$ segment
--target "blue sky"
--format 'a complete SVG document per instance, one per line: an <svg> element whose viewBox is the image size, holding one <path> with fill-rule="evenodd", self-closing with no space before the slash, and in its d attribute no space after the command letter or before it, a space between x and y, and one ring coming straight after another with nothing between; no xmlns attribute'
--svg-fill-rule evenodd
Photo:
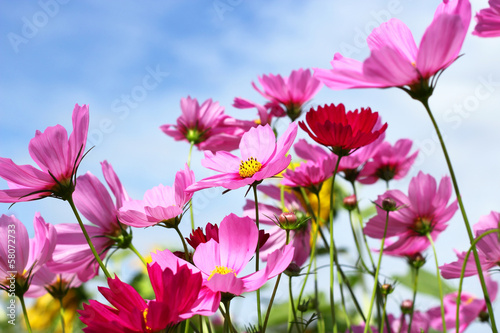
<svg viewBox="0 0 500 333"><path fill-rule="evenodd" d="M82 163L81 172L88 170L101 177L99 162L106 159L112 164L131 195L140 199L146 190L161 183L171 186L176 171L182 168L187 156L188 144L171 140L158 129L160 125L173 122L180 115L179 100L189 95L201 101L211 97L226 107L226 112L236 117L251 119L256 116L255 112L231 108L232 100L237 96L263 103L262 98L250 85L260 75L269 73L287 75L294 69L315 67L328 68L335 52L361 60L369 55L365 39L372 28L391 17L398 17L410 27L418 44L440 1L362 1L350 2L318 1L292 1L286 6L274 2L234 0L174 2L134 1L63 1L49 0L18 2L0 0L0 156L12 158L17 164L32 164L26 147L36 131L59 123L71 130L71 112L75 103L90 105L91 119L89 139L95 147ZM500 178L498 166L497 144L499 140L500 71L498 65L500 39L482 39L468 34L463 49L464 55L444 73L430 102L444 133L459 181L470 220L474 223L482 216L498 208ZM448 173L442 155L423 107L398 89L333 91L323 87L312 104L343 102L350 109L369 106L378 111L389 124L387 139L393 143L400 138L411 138L422 151L411 176L421 170L438 178ZM49 223L73 222L67 203L49 199L38 202L0 206L1 213L15 214L29 226L35 211L40 211ZM231 211L240 213L244 191L236 191L221 197L217 191L197 200L206 203L206 209L197 214L198 223L217 222ZM455 260L451 247L465 249L466 234L458 213L438 241L440 263ZM192 159L197 180L212 174L199 165L203 154L196 152ZM367 204L385 189L382 183L364 190L362 199ZM139 245L145 251L149 250L151 231L137 232ZM178 244L170 235L155 236L155 242ZM486 6L486 1L473 1L473 13ZM406 192L410 177L394 185ZM146 79L151 84L145 90L144 79L154 71L156 80ZM132 97L132 103L126 104L127 95Z"/></svg>

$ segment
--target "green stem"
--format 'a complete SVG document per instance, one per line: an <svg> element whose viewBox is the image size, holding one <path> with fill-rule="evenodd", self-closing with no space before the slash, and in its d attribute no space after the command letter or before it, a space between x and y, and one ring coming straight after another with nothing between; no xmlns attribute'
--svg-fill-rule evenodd
<svg viewBox="0 0 500 333"><path fill-rule="evenodd" d="M345 300L343 288L343 279L340 273L340 271L338 271L338 278L340 287L341 299L342 306L345 314L346 325L350 333L353 333L350 321L345 302Z"/></svg>
<svg viewBox="0 0 500 333"><path fill-rule="evenodd" d="M86 230L85 226L82 221L73 200L72 196L71 194L67 200L71 207L80 227L89 246L94 256L100 267L106 276L107 278L111 278L111 276L108 271L98 254Z"/></svg>
<svg viewBox="0 0 500 333"><path fill-rule="evenodd" d="M65 328L64 311L63 302L61 297L58 298L58 299L60 306L60 311L61 323L62 333L65 333Z"/></svg>
<svg viewBox="0 0 500 333"><path fill-rule="evenodd" d="M179 236L181 240L184 250L184 256L187 262L188 260L189 262L189 254L188 250L187 245L183 236L178 227L178 226L173 227Z"/></svg>
<svg viewBox="0 0 500 333"><path fill-rule="evenodd" d="M224 323L224 333L236 333L233 326L231 322L230 313L230 301L224 301L223 303L225 308L225 312L224 317L225 318Z"/></svg>
<svg viewBox="0 0 500 333"><path fill-rule="evenodd" d="M28 313L25 304L23 295L19 295L18 297L19 297L23 313L24 319L25 319L25 323L29 333L33 332L32 331L28 316Z"/></svg>
<svg viewBox="0 0 500 333"><path fill-rule="evenodd" d="M358 197L355 182L351 182L351 184L353 188L353 194L355 195L356 199L356 211L358 215L359 219L359 224L362 229L363 227L362 220L362 216L358 201ZM371 272L373 276L373 271L375 271L375 266L373 257L365 234L363 232L362 234L363 238L366 249L372 265L372 270Z"/></svg>
<svg viewBox="0 0 500 333"><path fill-rule="evenodd" d="M370 328L370 323L373 307L375 300L375 296L377 292L378 286L378 277L381 265L384 247L387 232L389 217L389 211L387 211L386 214L386 219L384 229L384 233L382 238L379 257L378 261L374 278L374 283L370 304L369 310L364 331L364 333L366 333Z"/></svg>
<svg viewBox="0 0 500 333"><path fill-rule="evenodd" d="M265 333L270 314L271 310L278 287L281 277L282 273L280 273L275 284L271 298L269 303L264 322L262 330L262 333ZM286 230L286 244L284 245L288 245L290 240L290 230Z"/></svg>
<svg viewBox="0 0 500 333"><path fill-rule="evenodd" d="M337 327L334 304L334 262L335 256L334 249L333 224L334 199L334 187L335 179L338 169L340 161L342 156L338 156L337 162L334 171L332 178L330 198L329 226L330 238L330 247L329 251L330 257L330 290L329 288L330 296L330 303L332 320L333 326L335 331Z"/></svg>
<svg viewBox="0 0 500 333"><path fill-rule="evenodd" d="M408 333L412 332L411 331L412 323L414 315L414 313L416 298L417 294L418 282L419 268L421 267L416 267L415 270L414 280L413 291L412 306L410 316L409 324L408 329Z"/></svg>
<svg viewBox="0 0 500 333"><path fill-rule="evenodd" d="M430 242L432 247L433 253L435 260L436 271L438 282L439 295L440 299L441 309L441 313L443 332L446 332L445 312L444 308L442 284L441 280L439 267L437 255L434 243L430 234L431 233L427 233L426 235Z"/></svg>
<svg viewBox="0 0 500 333"><path fill-rule="evenodd" d="M292 278L290 275L289 280L289 299L292 311L293 317L293 322L295 323L297 328L297 332L300 332L300 329L296 312L296 310L293 299L292 284ZM290 325L288 331L290 333L293 325Z"/></svg>
<svg viewBox="0 0 500 333"><path fill-rule="evenodd" d="M461 271L459 285L457 293L456 308L456 332L458 333L459 331L460 320L459 315L460 314L459 309L460 311L461 296L465 271L466 266L471 252L475 247L478 241L479 241L487 235L494 233L500 232L500 229L490 229L481 234L475 238L467 252L465 256ZM490 300L488 294L488 300ZM489 314L491 318L491 314L489 313Z"/></svg>
<svg viewBox="0 0 500 333"><path fill-rule="evenodd" d="M381 321L381 325L379 331L379 332L383 332L384 331L383 328L385 323L385 319L387 315L386 309L387 303L387 295L385 295L383 309L383 313ZM387 332L391 333L391 327L390 329L389 321L387 321Z"/></svg>
<svg viewBox="0 0 500 333"><path fill-rule="evenodd" d="M357 236L357 232L355 228L352 216L352 211L349 211L349 222L350 220L351 229L355 243L356 248L358 252L360 261L363 268L368 272L370 272L370 271L363 259L361 247Z"/></svg>
<svg viewBox="0 0 500 333"><path fill-rule="evenodd" d="M191 198L191 202L189 210L190 210L191 228L193 231L195 228L194 220L193 203ZM188 160L187 162L188 168L190 168L192 151L194 144L194 142L191 142L188 156Z"/></svg>
<svg viewBox="0 0 500 333"><path fill-rule="evenodd" d="M473 233L466 213L454 171L445 144L438 126L428 104L428 97L420 99L420 101L424 106L431 120L439 139L445 158L450 174L457 199L467 232L469 239L471 245L474 239ZM493 333L498 333L498 329L497 329L493 310L491 302L489 298L477 250L474 246L472 249L484 297L490 317Z"/></svg>
<svg viewBox="0 0 500 333"><path fill-rule="evenodd" d="M258 205L257 184L255 183L251 186L253 187L254 197L255 206L256 220L257 229L260 230L259 221L259 209ZM261 327L262 320L261 305L260 288L256 290L257 305L258 323L259 330L262 326ZM256 255L256 259L255 268L256 272L259 271L260 249L260 245L258 241L257 244Z"/></svg>
<svg viewBox="0 0 500 333"><path fill-rule="evenodd" d="M144 258L133 245L131 242L130 242L128 246L131 251L134 252L144 265L147 267L147 263L145 259Z"/></svg>

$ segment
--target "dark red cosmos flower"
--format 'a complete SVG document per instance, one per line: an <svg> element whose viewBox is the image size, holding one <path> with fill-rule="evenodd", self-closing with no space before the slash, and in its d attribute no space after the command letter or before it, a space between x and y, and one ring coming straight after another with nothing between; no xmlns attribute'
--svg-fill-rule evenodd
<svg viewBox="0 0 500 333"><path fill-rule="evenodd" d="M372 112L370 108L361 108L361 111L357 110L346 112L344 104L338 104L336 107L333 103L329 105L319 106L316 111L312 108L306 115L306 122L302 121L299 122L300 127L309 134L312 139L321 144L330 148L333 152L339 156L347 156L358 149L371 143L377 139L387 128L387 122L378 130L374 129L379 116L377 112Z"/></svg>
<svg viewBox="0 0 500 333"><path fill-rule="evenodd" d="M193 230L188 239L187 237L186 240L193 248L194 249L196 249L199 244L208 242L210 239L214 239L217 242L219 242L219 233L217 224L213 225L209 223L205 226L206 236L203 232L203 228L199 227L197 229Z"/></svg>
<svg viewBox="0 0 500 333"><path fill-rule="evenodd" d="M204 235L203 230L200 226L190 234L189 238L186 238L186 241L196 250L199 244L208 242L210 239L214 239L218 244L219 240L219 230L217 224L213 225L209 222L205 227L205 233ZM263 230L259 230L259 248L263 247L263 246L269 238L271 236Z"/></svg>

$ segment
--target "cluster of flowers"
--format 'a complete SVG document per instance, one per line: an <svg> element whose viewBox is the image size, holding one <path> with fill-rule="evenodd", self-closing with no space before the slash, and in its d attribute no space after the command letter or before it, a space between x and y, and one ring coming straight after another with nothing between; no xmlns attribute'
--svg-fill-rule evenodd
<svg viewBox="0 0 500 333"><path fill-rule="evenodd" d="M333 69L295 70L287 77L272 75L259 77L260 87L251 84L268 101L263 105L241 98L234 98L234 108L258 110L258 121L241 120L228 116L217 102L208 99L200 105L194 97L181 99L182 114L175 123L161 126L163 132L176 140L182 140L204 152L203 166L218 173L197 182L189 164L177 172L172 186L159 185L147 191L142 200L131 200L110 163L101 162L104 178L114 197L99 179L90 172L77 177L78 167L85 155L89 118L89 107L76 105L73 111L73 132L69 135L60 124L37 133L29 145L29 153L39 168L28 165L17 165L9 158L0 158L0 177L7 181L9 188L0 191L0 202L15 203L52 197L68 201L79 223L50 225L37 212L33 222L36 237L30 240L24 225L13 216L1 215L0 220L0 286L7 291L11 282L3 279L15 271L16 295L23 301L23 297L39 297L47 292L61 302L70 290L94 278L101 269L109 285L98 289L111 305L92 300L78 311L87 332L167 332L195 315L209 316L220 310L225 319L224 331L235 331L228 306L235 296L256 291L259 317L256 331L265 331L277 286L283 273L294 279L307 266L306 282L318 254L320 237L330 255L330 320L337 326L333 271L335 267L351 293L361 325L345 322L349 331L399 331L417 332L455 327L461 332L477 318L489 321L496 332L491 302L496 297L497 285L485 272L500 263L499 213L493 212L474 224L470 250L458 254L458 261L440 266L439 274L448 279L479 275L485 299L460 291L440 296L441 305L422 312L414 309L415 299L403 302L401 317L379 312L376 328L371 326L371 309L385 305L394 285L380 283L378 278L383 254L406 258L416 275L425 261L424 256L460 206L469 229L452 170L438 182L433 176L419 172L410 182L407 194L397 189L388 190L374 201L376 213L367 223L351 226L359 258L361 272L374 278L373 294L368 312L360 307L342 268L334 239L334 220L340 193L335 183L337 173L352 185L352 194L344 197L343 204L350 213L360 215L355 184L375 184L379 179L389 183L407 176L419 152L411 152L412 140L403 138L392 144L385 140L386 123L368 107L348 112L343 104L329 104L312 109L299 121L305 106L324 85L332 89L399 87L424 104L429 112L428 102L440 73L452 64L458 56L471 20L470 2L463 0L451 0L441 3L418 48L408 27L396 19L392 19L374 30L367 40L372 54L362 63L336 54L332 62ZM191 236L184 238L178 228L196 192L213 186L233 190L247 186L254 191L254 200L247 200L242 217L230 213L220 223L195 229L193 219ZM112 248L132 250L143 260L155 295L154 300L145 300L135 288L111 275L103 263ZM174 229L180 237L184 251L172 252L167 249L152 253L148 264L132 244L132 229L153 226ZM500 36L500 1L490 0L490 7L479 12L475 35ZM278 277L265 318L261 319L260 288L273 277ZM307 325L298 319L297 310L305 312L301 291L297 305L291 296L292 317L289 321L289 330L304 331ZM382 240L378 264L374 262L365 236ZM14 264L9 259L9 229L15 229L17 249ZM284 117L292 121L278 138L272 126L275 119ZM312 310L316 312L318 331L325 331L325 315L321 312L316 298ZM299 126L317 145L301 139L295 143ZM274 204L258 202L258 191L275 200ZM295 164L288 153L292 146L303 163ZM242 273L254 257L256 270L249 274ZM211 325L201 321L195 330L210 329ZM279 184L261 184L265 179L281 179ZM83 224L80 213L93 225ZM272 226L260 231L260 223ZM457 199L451 200L454 185ZM324 236L327 226L330 239ZM238 156L230 153L239 148Z"/></svg>

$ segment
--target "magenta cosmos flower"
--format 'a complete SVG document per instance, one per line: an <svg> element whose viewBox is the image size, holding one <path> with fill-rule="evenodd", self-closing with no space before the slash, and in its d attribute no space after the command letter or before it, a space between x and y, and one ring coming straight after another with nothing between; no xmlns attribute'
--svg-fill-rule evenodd
<svg viewBox="0 0 500 333"><path fill-rule="evenodd" d="M373 184L379 179L385 180L387 182L393 179L400 179L406 176L418 155L418 151L414 152L413 154L409 155L412 145L412 141L408 139L400 139L393 146L387 142L383 142L372 157L372 160L368 161L360 173L358 181L364 184Z"/></svg>
<svg viewBox="0 0 500 333"><path fill-rule="evenodd" d="M497 234L496 232L485 236L477 242L476 246L481 266L483 271L489 270L499 265L500 259L500 245ZM498 228L500 220L500 213L492 211L489 215L483 216L480 219L478 223L473 226L474 232L477 237L489 230ZM440 267L442 276L447 279L455 278L459 278L461 274L461 270L466 256L466 251L457 253L458 260L449 264L445 264ZM464 276L472 276L478 274L473 254L471 253L468 258L465 269Z"/></svg>
<svg viewBox="0 0 500 333"><path fill-rule="evenodd" d="M126 233L127 226L119 223L118 212L124 202L128 201L129 197L109 162L105 161L101 163L105 180L115 197L115 203L104 185L100 182L98 178L89 172L77 178L77 185L73 197L77 208L86 219L94 225L86 225L86 230L102 260L113 246L120 248L126 247L131 240L130 235ZM58 237L57 243L52 259L48 264L52 271L59 273L75 273L81 281L85 282L97 275L98 271L98 264L78 224L74 223L64 223L55 225Z"/></svg>
<svg viewBox="0 0 500 333"><path fill-rule="evenodd" d="M306 122L300 121L299 123L301 128L308 133L311 138L318 143L328 147L338 156L345 156L350 154L356 150L373 142L387 129L387 122L379 129L375 129L378 119L378 112L372 112L370 108L361 108L361 111L356 110L346 112L344 104L338 104L336 107L333 103L322 107L320 105L317 110L311 109L306 115Z"/></svg>
<svg viewBox="0 0 500 333"><path fill-rule="evenodd" d="M480 317L481 313L487 313L487 307L484 299L480 299L469 293L461 293L461 298L459 314L459 331L460 333L464 332L471 323ZM444 296L443 301L445 312L446 327L455 327L456 323L456 317L457 299L458 293L456 292ZM438 331L442 329L442 320L440 306L429 309L427 313L429 317L430 327ZM491 302L494 302L497 295L498 288L498 284L489 277L489 275L485 275L486 285Z"/></svg>
<svg viewBox="0 0 500 333"><path fill-rule="evenodd" d="M194 183L194 172L190 170L186 163L185 169L176 173L175 179L173 187L161 185L157 186L150 190L146 191L143 200L132 200L124 202L123 206L119 210L119 220L123 223L135 227L149 227L161 223L169 227L177 226L182 216L185 207L191 199L193 194L185 191L187 187Z"/></svg>
<svg viewBox="0 0 500 333"><path fill-rule="evenodd" d="M411 179L407 196L398 190L390 190L376 199L377 209L377 215L370 219L364 229L364 233L371 237L381 239L384 233L387 212L381 209L383 199L392 198L400 209L389 214L386 238L399 237L396 241L388 240L389 245L384 250L384 254L388 254L400 256L408 256L423 251L429 247L430 243L425 234L430 233L433 240L447 227L446 223L451 219L458 207L456 200L448 205L452 191L452 185L449 177L442 177L438 188L435 180L432 176L419 172L419 174Z"/></svg>
<svg viewBox="0 0 500 333"><path fill-rule="evenodd" d="M420 88L422 84L428 83L429 79L452 64L457 58L466 35L471 17L471 7L468 0L450 0L441 2L436 11L433 20L426 30L418 48L408 27L402 22L394 18L374 29L368 37L367 42L371 52L370 56L363 62L343 57L340 53L336 53L331 63L333 69L328 70L320 69L315 69L315 76L327 86L332 89L338 90L354 88L372 88L401 87Z"/></svg>
<svg viewBox="0 0 500 333"><path fill-rule="evenodd" d="M259 237L259 231L254 222L248 217L239 217L231 213L221 221L219 228L219 243L213 239L198 245L193 256L193 261L195 266L191 266L192 270L201 272L204 283L213 293L225 292L236 295L257 290L270 279L284 271L293 259L294 249L290 244L268 255L266 267L258 271L242 277L242 272L254 255ZM184 263L186 262L166 250L152 255L153 262L158 262L163 267L173 267L179 262Z"/></svg>
<svg viewBox="0 0 500 333"><path fill-rule="evenodd" d="M321 88L321 82L312 76L309 69L299 69L291 72L290 77L283 77L280 75L275 75L271 74L258 77L258 80L262 86L262 90L258 88L256 84L252 81L252 86L265 98L270 101L274 105L282 105L285 109L287 114L293 121L300 116L303 105L311 99Z"/></svg>
<svg viewBox="0 0 500 333"><path fill-rule="evenodd" d="M472 34L481 37L496 37L500 36L500 0L489 0L489 8L482 9L479 13L477 13L475 18L477 23Z"/></svg>
<svg viewBox="0 0 500 333"><path fill-rule="evenodd" d="M321 147L307 143L304 139L300 139L294 146L295 151L297 156L305 160L306 161L293 169L287 169L283 176L282 185L292 187L304 187L315 193L319 192L324 181L333 176L338 157L332 153L324 151Z"/></svg>
<svg viewBox="0 0 500 333"><path fill-rule="evenodd" d="M112 307L93 300L83 305L84 309L79 311L80 320L88 326L82 330L87 333L116 332L168 332L181 322L197 314L204 315L212 315L216 310L218 304L209 309L199 307L205 301L200 293L202 286L202 278L200 273L194 273L186 266L178 266L174 271L168 268L163 270L158 264L154 263L148 266L148 273L156 298L155 300L144 300L133 287L123 282L117 277L108 279L109 288L99 287L101 294L111 303Z"/></svg>
<svg viewBox="0 0 500 333"><path fill-rule="evenodd" d="M205 158L201 163L205 167L222 173L204 179L188 187L187 190L192 192L211 187L221 186L225 188L233 190L248 185L260 182L264 179L275 176L287 168L291 160L291 156L286 156L297 134L297 123L291 123L283 135L277 141L274 133L270 125L260 126L251 129L243 135L240 145L241 158L227 152L221 151L214 154L210 152L205 152Z"/></svg>
<svg viewBox="0 0 500 333"><path fill-rule="evenodd" d="M35 213L33 224L35 232L35 238L29 239L26 227L18 219L13 216L1 215L0 220L0 272L2 276L0 279L0 289L9 290L10 281L6 278L15 278L16 282L20 289L16 291L16 295L22 295L28 290L32 278L43 265L51 258L56 242L56 232L53 226L45 222L39 213Z"/></svg>
<svg viewBox="0 0 500 333"><path fill-rule="evenodd" d="M69 137L65 128L60 125L49 127L43 133L37 130L34 138L30 141L28 149L31 156L40 169L34 167L30 165L17 165L10 159L0 157L0 177L7 181L9 189L0 190L0 202L11 203L34 200L49 196L65 199L73 192L75 183L76 171L84 155L89 123L89 115L88 106L76 104L72 114L73 131Z"/></svg>
<svg viewBox="0 0 500 333"><path fill-rule="evenodd" d="M224 108L210 99L203 102L200 106L197 100L188 96L187 98L182 98L180 103L182 114L177 120L177 124L167 124L160 127L163 132L177 141L186 141L195 145L198 149L203 150L217 151L222 150L230 151L237 148L242 136L246 129L250 128L251 122L238 121L224 113Z"/></svg>

